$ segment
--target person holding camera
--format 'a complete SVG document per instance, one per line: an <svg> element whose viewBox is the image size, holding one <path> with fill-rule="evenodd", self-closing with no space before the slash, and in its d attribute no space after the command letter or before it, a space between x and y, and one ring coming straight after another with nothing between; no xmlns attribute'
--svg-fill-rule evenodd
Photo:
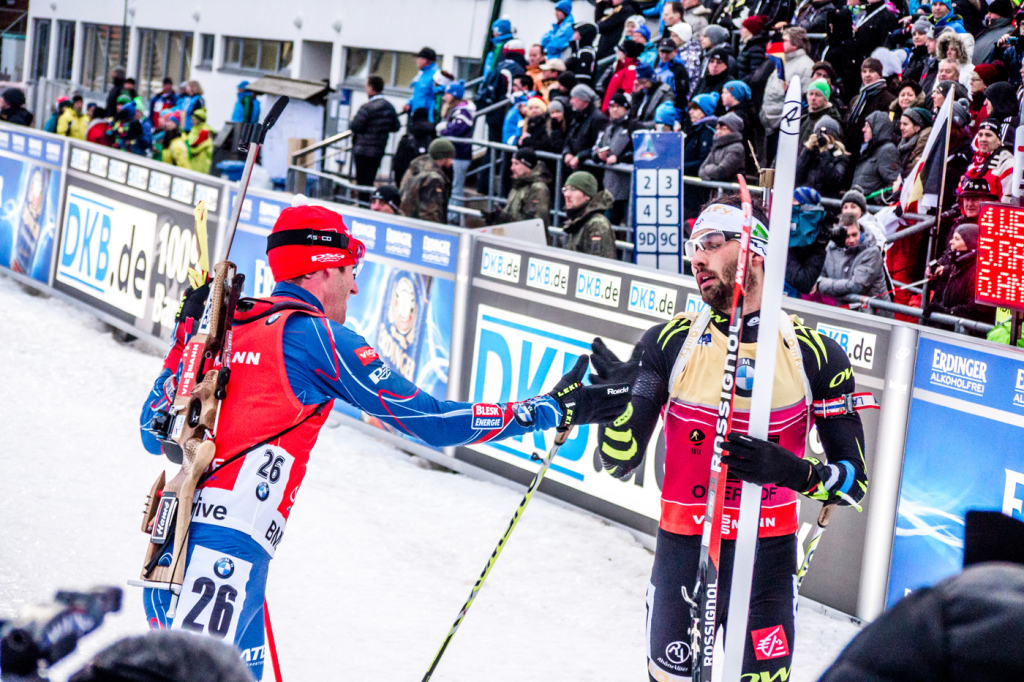
<svg viewBox="0 0 1024 682"><path fill-rule="evenodd" d="M994 320L994 308L975 303L976 287L977 252L979 234L979 226L973 223L961 223L953 232L947 248L939 259L929 264L927 275L931 283L931 301L923 307L926 317L933 313L942 313L984 322L991 324ZM942 323L930 322L931 325L946 328L953 328Z"/></svg>
<svg viewBox="0 0 1024 682"><path fill-rule="evenodd" d="M818 123L823 117L827 116L838 122L842 117L830 100L832 89L828 81L819 78L812 81L809 85L806 93L808 107L802 118L800 129L800 144L804 146L818 128Z"/></svg>
<svg viewBox="0 0 1024 682"><path fill-rule="evenodd" d="M813 188L824 196L838 197L849 169L850 155L841 139L842 131L837 121L827 115L821 117L814 128L814 132L807 140L800 152L797 163L796 185Z"/></svg>
<svg viewBox="0 0 1024 682"><path fill-rule="evenodd" d="M870 233L862 232L855 213L845 212L840 215L840 222L830 233L831 242L826 249L825 262L821 275L811 293L839 300L850 294L866 296L889 301L890 297L886 283L884 259L875 239Z"/></svg>

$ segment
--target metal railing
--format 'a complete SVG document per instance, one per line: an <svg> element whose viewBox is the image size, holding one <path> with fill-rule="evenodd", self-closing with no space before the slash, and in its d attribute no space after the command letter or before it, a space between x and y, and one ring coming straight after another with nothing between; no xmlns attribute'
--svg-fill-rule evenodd
<svg viewBox="0 0 1024 682"><path fill-rule="evenodd" d="M857 309L861 308L870 313L874 310L882 310L888 312L896 313L918 318L922 324L926 324L929 320L952 326L955 333L963 333L968 330L985 334L994 329L994 325L942 313L931 313L926 316L923 309L896 303L891 301L860 295L850 294L843 297L842 301L853 304L850 309Z"/></svg>

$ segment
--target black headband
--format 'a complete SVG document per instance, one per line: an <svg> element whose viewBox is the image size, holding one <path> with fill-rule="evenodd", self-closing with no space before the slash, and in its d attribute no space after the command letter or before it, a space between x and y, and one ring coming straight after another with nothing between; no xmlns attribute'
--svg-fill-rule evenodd
<svg viewBox="0 0 1024 682"><path fill-rule="evenodd" d="M293 245L316 246L334 248L341 250L347 250L350 242L349 236L343 233L308 229L294 229L269 234L267 241L267 254L271 250L279 247Z"/></svg>

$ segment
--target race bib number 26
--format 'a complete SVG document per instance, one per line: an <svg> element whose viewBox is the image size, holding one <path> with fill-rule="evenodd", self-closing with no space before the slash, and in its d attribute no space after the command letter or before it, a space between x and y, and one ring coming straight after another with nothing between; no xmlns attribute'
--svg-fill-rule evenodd
<svg viewBox="0 0 1024 682"><path fill-rule="evenodd" d="M192 552L171 629L182 629L233 642L242 608L246 597L246 587L252 567L251 563L202 546L196 545Z"/></svg>

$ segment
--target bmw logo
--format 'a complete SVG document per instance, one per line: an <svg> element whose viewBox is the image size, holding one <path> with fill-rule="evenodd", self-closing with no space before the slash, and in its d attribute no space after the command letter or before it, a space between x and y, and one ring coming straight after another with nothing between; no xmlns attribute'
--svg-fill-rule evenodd
<svg viewBox="0 0 1024 682"><path fill-rule="evenodd" d="M261 501L265 501L269 496L270 489L268 484L265 482L260 482L256 489L256 497Z"/></svg>
<svg viewBox="0 0 1024 682"><path fill-rule="evenodd" d="M276 322L282 315L279 313L275 313L270 316L265 323L266 326L269 326Z"/></svg>
<svg viewBox="0 0 1024 682"><path fill-rule="evenodd" d="M754 361L749 358L739 358L738 365L736 371L736 395L743 397L750 397L751 395L754 382Z"/></svg>
<svg viewBox="0 0 1024 682"><path fill-rule="evenodd" d="M233 573L235 568L232 560L227 557L223 557L214 563L214 571L217 576L223 579L229 578Z"/></svg>

